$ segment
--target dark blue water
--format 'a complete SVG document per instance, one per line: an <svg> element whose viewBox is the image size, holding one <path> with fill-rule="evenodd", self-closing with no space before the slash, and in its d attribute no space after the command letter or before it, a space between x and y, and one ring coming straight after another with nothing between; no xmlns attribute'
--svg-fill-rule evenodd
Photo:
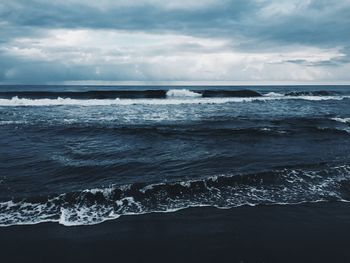
<svg viewBox="0 0 350 263"><path fill-rule="evenodd" d="M350 86L220 87L169 87L27 86L0 86L0 225L27 224L49 221L59 222L66 225L94 224L128 214L139 214L159 211L168 212L192 206L213 206L221 208L231 208L244 205L281 204L327 201L350 201Z"/></svg>

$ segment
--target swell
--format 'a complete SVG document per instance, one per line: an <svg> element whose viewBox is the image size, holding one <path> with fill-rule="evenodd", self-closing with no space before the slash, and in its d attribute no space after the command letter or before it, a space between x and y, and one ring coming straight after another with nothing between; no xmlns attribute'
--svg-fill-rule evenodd
<svg viewBox="0 0 350 263"><path fill-rule="evenodd" d="M106 134L146 135L179 136L185 135L194 136L208 136L212 137L229 136L247 136L253 138L256 136L283 136L313 134L348 135L350 131L347 126L348 122L348 118L333 118L327 115L326 117L310 118L296 118L266 119L228 118L213 120L204 120L197 122L170 124L162 124L158 123L152 124L131 124L126 123L122 124L118 123L118 119L105 121L97 119L93 120L78 119L67 122L59 119L49 122L40 120L26 121L0 121L0 125L5 126L15 126L17 129L23 127L28 132L42 132L47 131L51 133L67 134L93 134L97 133Z"/></svg>
<svg viewBox="0 0 350 263"><path fill-rule="evenodd" d="M81 91L8 91L0 92L0 98L5 99L10 99L14 97L30 99L55 99L59 98L66 99L91 100L96 99L100 100L105 99L163 99L171 97L192 97L215 98L226 98L233 97L237 98L252 97L261 97L265 95L286 96L292 97L301 96L331 96L342 95L333 91L297 91L282 93L278 93L272 92L265 94L252 90L239 90L201 89L196 90L184 89L171 89L167 90L163 89L161 90L103 90Z"/></svg>
<svg viewBox="0 0 350 263"><path fill-rule="evenodd" d="M76 127L57 128L54 132L58 131L62 133L71 134L71 133L82 134L86 133L90 134L99 133L104 134L108 133L117 134L136 135L140 136L144 135L149 136L156 135L167 136L205 136L211 138L226 136L230 137L235 136L242 136L254 139L254 137L267 136L271 137L282 136L284 137L297 135L298 136L305 136L305 134L312 135L349 135L350 131L346 128L336 127L296 127L292 128L284 127L276 127L236 128L195 128L161 127L126 127L128 126L120 127L92 127L87 130L86 127L82 127L74 126ZM191 137L186 138L191 139Z"/></svg>
<svg viewBox="0 0 350 263"><path fill-rule="evenodd" d="M123 99L127 98L134 99L146 98L163 99L169 97L194 97L198 96L205 97L259 97L263 95L255 91L247 90L198 90L174 89L168 90L135 90L101 91L81 91L83 92L73 91L70 92L66 91L62 92L58 91L35 91L5 92L0 92L0 98L9 99L14 97L32 99L55 99L60 98L83 99L117 99L115 98Z"/></svg>
<svg viewBox="0 0 350 263"><path fill-rule="evenodd" d="M214 176L201 179L150 184L140 183L125 185L114 185L93 189L89 189L49 196L39 196L19 199L3 200L0 204L0 225L3 226L40 223L41 222L57 222L64 225L83 225L96 224L108 220L117 218L123 215L134 215L155 212L170 212L189 207L210 206L221 208L230 208L245 205L294 204L305 202L332 201L350 201L350 165L344 165L332 166L320 164L296 168L283 168L252 174L231 175L227 174Z"/></svg>

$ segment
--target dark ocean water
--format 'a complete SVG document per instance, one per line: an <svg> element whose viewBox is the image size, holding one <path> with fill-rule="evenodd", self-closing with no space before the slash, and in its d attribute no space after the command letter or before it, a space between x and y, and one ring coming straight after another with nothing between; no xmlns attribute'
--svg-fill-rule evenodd
<svg viewBox="0 0 350 263"><path fill-rule="evenodd" d="M222 87L169 87L27 86L0 86L0 226L28 224L43 222L58 222L65 225L78 225L95 224L124 215L174 211L188 207L211 206L222 208L232 208L244 205L295 204L307 202L341 202L350 201L350 86Z"/></svg>

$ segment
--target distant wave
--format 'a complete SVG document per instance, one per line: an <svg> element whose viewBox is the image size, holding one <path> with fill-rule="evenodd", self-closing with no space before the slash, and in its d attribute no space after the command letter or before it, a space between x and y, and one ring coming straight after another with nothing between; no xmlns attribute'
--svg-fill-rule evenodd
<svg viewBox="0 0 350 263"><path fill-rule="evenodd" d="M211 97L254 97L260 97L263 95L259 93L260 92L249 90L205 90L201 91L201 93L204 98Z"/></svg>
<svg viewBox="0 0 350 263"><path fill-rule="evenodd" d="M220 175L203 179L153 184L138 183L127 185L90 189L50 196L44 196L7 200L3 200L0 204L0 226L4 226L28 224L34 224L42 222L56 222L68 226L97 224L107 220L115 219L124 215L135 215L156 212L172 212L189 207L210 206L221 208L231 208L244 205L295 204L307 202L332 201L350 201L349 185L350 181L350 165L323 167L316 168L308 167L292 169L286 168L253 174L231 175Z"/></svg>
<svg viewBox="0 0 350 263"><path fill-rule="evenodd" d="M295 97L311 96L320 97L327 97L341 95L335 92L321 91L299 91L283 93L270 92L266 94L264 94L251 90L232 90L224 89L226 90L214 89L200 89L192 90L182 88L184 89L154 90L110 90L76 91L8 91L0 92L0 99L10 99L14 97L29 99L52 99L63 98L91 100L96 99L100 100L105 99L161 99L179 97L183 98L185 97L222 98L240 98L263 97L261 96L270 97L282 96Z"/></svg>
<svg viewBox="0 0 350 263"><path fill-rule="evenodd" d="M14 97L32 99L55 99L60 98L83 99L114 99L118 98L122 99L127 98L141 99L150 98L166 98L167 90L120 90L112 91L104 90L99 91L94 91L28 91L0 92L0 98L6 98L8 99Z"/></svg>
<svg viewBox="0 0 350 263"><path fill-rule="evenodd" d="M244 97L261 97L262 95L256 91L246 90L200 90L178 89L171 89L169 90L128 90L106 91L80 91L82 92L74 91L70 92L66 91L62 92L58 91L53 92L45 91L30 91L0 92L0 98L5 99L9 99L14 97L30 99L55 99L59 98L82 99L117 99L115 98L124 99L160 99L180 97L180 98L191 97L218 98L235 97L239 98Z"/></svg>
<svg viewBox="0 0 350 263"><path fill-rule="evenodd" d="M20 98L16 96L8 99L0 98L0 106L58 106L67 105L90 106L102 106L125 105L170 105L193 104L221 104L228 103L264 101L281 100L300 100L315 101L338 100L348 99L350 96L273 96L251 97L241 97L205 98L197 96L190 97L190 96L181 97L177 96L173 96L168 99L122 99L118 98L114 99L81 99L63 98L59 97L55 99L38 99Z"/></svg>
<svg viewBox="0 0 350 263"><path fill-rule="evenodd" d="M336 93L332 91L326 91L320 90L322 91L294 91L286 93L285 96L329 96L336 95Z"/></svg>
<svg viewBox="0 0 350 263"><path fill-rule="evenodd" d="M65 91L66 92L32 91L4 92L0 92L0 98L7 99L14 97L32 99L55 99L59 98L82 99L117 99L115 98L124 99L161 99L178 97L182 98L187 97L222 98L231 97L235 97L239 98L244 97L261 97L262 95L256 91L246 90L199 90L177 89L171 89L169 90L128 90L106 91L80 91L82 92L75 91L71 92Z"/></svg>

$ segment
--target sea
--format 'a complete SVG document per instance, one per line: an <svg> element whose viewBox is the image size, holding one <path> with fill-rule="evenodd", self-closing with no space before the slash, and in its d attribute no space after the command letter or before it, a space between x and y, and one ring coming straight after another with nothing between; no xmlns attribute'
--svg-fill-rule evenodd
<svg viewBox="0 0 350 263"><path fill-rule="evenodd" d="M243 206L289 206L325 202L350 202L350 86L128 86L103 86L1 85L0 90L0 227L54 222L66 226L92 225L130 215L135 216L152 213L173 213L180 210L196 207L213 207L219 209L236 209Z"/></svg>

